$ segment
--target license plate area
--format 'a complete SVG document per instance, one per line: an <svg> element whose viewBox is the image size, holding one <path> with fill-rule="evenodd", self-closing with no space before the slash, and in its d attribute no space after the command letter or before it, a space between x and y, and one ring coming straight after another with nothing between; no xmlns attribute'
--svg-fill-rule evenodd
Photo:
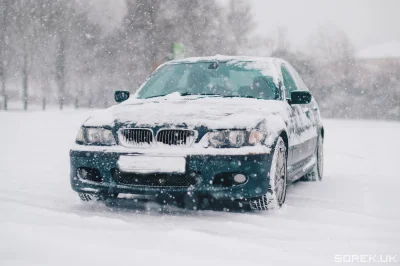
<svg viewBox="0 0 400 266"><path fill-rule="evenodd" d="M119 157L117 164L121 172L134 173L148 174L155 173L186 173L186 157L177 157L155 156L131 155L125 155Z"/></svg>

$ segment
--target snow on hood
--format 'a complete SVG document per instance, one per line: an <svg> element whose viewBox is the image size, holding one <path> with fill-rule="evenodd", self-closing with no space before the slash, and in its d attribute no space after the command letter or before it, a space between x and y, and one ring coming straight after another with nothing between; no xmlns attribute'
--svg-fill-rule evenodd
<svg viewBox="0 0 400 266"><path fill-rule="evenodd" d="M268 124L269 129L278 127L281 128L285 126L285 122L288 118L281 101L240 98L207 97L199 96L187 96L183 97L178 94L173 94L168 96L149 99L132 99L121 104L102 111L96 115L91 117L85 122L84 126L103 126L108 125L112 126L116 123L132 124L145 127L169 125L167 126L181 125L191 128L202 126L212 129L225 129L234 128L249 129L254 128L261 123Z"/></svg>

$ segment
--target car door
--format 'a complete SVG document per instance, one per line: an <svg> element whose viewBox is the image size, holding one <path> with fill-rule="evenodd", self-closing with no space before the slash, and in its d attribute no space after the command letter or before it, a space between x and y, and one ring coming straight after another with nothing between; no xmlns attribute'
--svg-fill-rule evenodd
<svg viewBox="0 0 400 266"><path fill-rule="evenodd" d="M313 140L310 139L308 135L309 131L308 130L312 123L309 117L311 117L308 105L290 104L290 116L291 122L294 126L292 132L289 132L289 150L291 158L288 161L288 169L289 179L294 180L301 176L301 173L304 167L310 159L312 155ZM296 81L294 72L289 64L282 64L281 69L283 81L285 89L286 98L289 99L292 91L303 89L300 81Z"/></svg>
<svg viewBox="0 0 400 266"><path fill-rule="evenodd" d="M302 153L302 160L309 159L314 156L314 152L316 148L317 143L318 113L318 106L314 98L309 104L302 104L301 107L305 116L302 122L305 131L302 137L304 139L304 143ZM289 64L289 71L291 71L293 77L299 90L310 91L304 83L297 71L291 66Z"/></svg>
<svg viewBox="0 0 400 266"><path fill-rule="evenodd" d="M297 167L296 166L299 161L299 142L298 144L299 137L298 137L301 132L301 118L303 110L302 110L301 106L297 105L289 105L288 103L288 108L290 116L290 124L288 128L289 147L288 156L288 171L289 179L292 179L294 173ZM290 95L292 91L297 90L296 84L287 67L283 63L281 66L281 70L283 81L285 91L286 99L290 99Z"/></svg>

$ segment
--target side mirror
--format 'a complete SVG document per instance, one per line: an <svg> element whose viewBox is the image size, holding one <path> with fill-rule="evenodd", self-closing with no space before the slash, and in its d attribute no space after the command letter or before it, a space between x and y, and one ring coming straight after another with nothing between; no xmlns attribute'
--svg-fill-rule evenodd
<svg viewBox="0 0 400 266"><path fill-rule="evenodd" d="M114 96L116 102L118 103L122 102L126 100L130 97L130 95L129 91L115 91Z"/></svg>
<svg viewBox="0 0 400 266"><path fill-rule="evenodd" d="M310 92L308 91L294 91L292 92L291 93L291 104L307 104L311 102L312 98L312 96Z"/></svg>

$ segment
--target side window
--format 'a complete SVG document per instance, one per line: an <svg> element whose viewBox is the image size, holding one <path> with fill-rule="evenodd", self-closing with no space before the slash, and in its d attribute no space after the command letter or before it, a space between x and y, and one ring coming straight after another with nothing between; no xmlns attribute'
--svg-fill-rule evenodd
<svg viewBox="0 0 400 266"><path fill-rule="evenodd" d="M281 69L283 78L283 82L285 87L286 93L286 97L289 98L290 98L291 92L297 90L296 84L293 78L286 67L284 66L282 66Z"/></svg>
<svg viewBox="0 0 400 266"><path fill-rule="evenodd" d="M291 71L292 75L293 79L294 78L297 85L297 89L300 90L304 90L308 91L308 89L307 87L298 73L293 67L289 65L289 70Z"/></svg>

